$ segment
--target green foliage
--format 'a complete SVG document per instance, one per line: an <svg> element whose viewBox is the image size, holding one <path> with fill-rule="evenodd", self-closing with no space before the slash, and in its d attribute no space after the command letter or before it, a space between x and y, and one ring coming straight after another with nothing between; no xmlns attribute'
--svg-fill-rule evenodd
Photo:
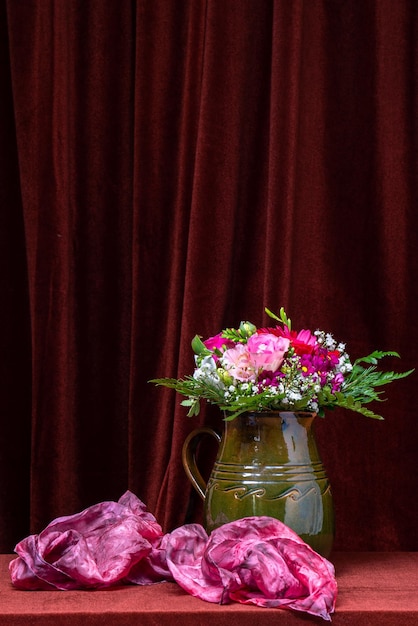
<svg viewBox="0 0 418 626"><path fill-rule="evenodd" d="M378 371L379 361L385 357L399 357L399 353L392 351L375 351L367 356L358 359L351 365L348 355L344 352L342 363L347 366L344 372L344 380L341 388L333 386L332 381L323 383L318 391L318 382L306 385L306 376L295 356L293 349L289 350L289 357L284 359L281 370L282 382L280 389L276 386L247 384L233 379L232 375L208 356L222 357L222 349L209 350L197 334L192 341L192 348L196 356L198 367L195 371L195 376L187 376L183 379L161 378L148 381L158 385L174 389L180 394L186 397L180 404L188 408L188 416L198 415L200 411L200 401L204 400L219 407L224 412L226 421L232 420L242 413L278 410L302 411L311 409L314 403L319 416L323 417L326 409L344 408L381 421L383 416L365 406L371 402L383 402L381 387L392 382L409 376L414 370L399 373L392 371ZM246 343L249 337L257 331L256 327L249 322L241 322L239 329L229 328L222 331L222 337L237 343ZM291 329L291 321L281 307L279 317L266 308L266 313L273 319ZM328 341L329 335L317 330L316 335L321 334L322 341ZM303 392L299 396L293 392L303 388Z"/></svg>
<svg viewBox="0 0 418 626"><path fill-rule="evenodd" d="M163 386L174 389L182 395L187 396L187 399L182 401L181 405L190 407L187 416L199 415L200 409L200 400L203 399L218 405L223 402L223 396L219 389L206 383L197 380L191 376L188 376L183 379L173 379L167 378L157 379L153 379L147 382L156 384L158 386Z"/></svg>
<svg viewBox="0 0 418 626"><path fill-rule="evenodd" d="M229 328L225 329L222 333L222 337L233 341L237 343L245 343L249 337L255 333L256 329L255 325L247 321L240 323L239 329Z"/></svg>
<svg viewBox="0 0 418 626"><path fill-rule="evenodd" d="M291 322L290 318L288 318L283 307L282 306L279 313L279 317L268 309L269 308L265 308L265 312L266 312L268 316L275 320L281 322L285 327L286 325L290 331L291 329Z"/></svg>
<svg viewBox="0 0 418 626"><path fill-rule="evenodd" d="M369 355L358 359L354 362L352 371L347 377L344 384L344 393L336 393L336 406L349 409L375 419L384 419L382 416L375 413L362 405L375 401L382 401L381 395L383 391L378 391L376 388L390 383L408 376L414 371L413 369L399 373L391 371L377 371L377 362L384 357L390 356L399 358L399 353L391 351L375 351ZM368 367L363 367L360 363L373 364Z"/></svg>
<svg viewBox="0 0 418 626"><path fill-rule="evenodd" d="M196 334L191 343L192 348L195 354L199 355L210 354L210 352L205 346L201 339L198 335L197 336Z"/></svg>

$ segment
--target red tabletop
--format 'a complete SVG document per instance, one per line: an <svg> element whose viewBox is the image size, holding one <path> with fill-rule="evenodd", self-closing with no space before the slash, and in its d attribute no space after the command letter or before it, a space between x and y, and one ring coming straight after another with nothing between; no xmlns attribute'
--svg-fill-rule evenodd
<svg viewBox="0 0 418 626"><path fill-rule="evenodd" d="M176 626L262 626L266 625L285 626L315 624L325 624L324 620L283 609L267 609L237 604L222 606L205 602L189 595L174 583L161 583L145 587L123 586L113 589L89 591L19 591L12 586L8 571L8 564L14 555L0 555L0 624L26 626L38 625L47 626L133 625ZM334 553L329 559L334 563L339 590L336 611L332 617L332 624L336 626L418 626L418 552L352 553Z"/></svg>

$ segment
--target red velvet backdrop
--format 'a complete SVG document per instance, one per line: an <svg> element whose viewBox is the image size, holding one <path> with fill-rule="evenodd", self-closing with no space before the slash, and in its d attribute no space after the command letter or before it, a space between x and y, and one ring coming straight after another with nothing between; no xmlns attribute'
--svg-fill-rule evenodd
<svg viewBox="0 0 418 626"><path fill-rule="evenodd" d="M189 342L195 333L206 336L246 319L265 325L264 307L286 309L296 327L324 328L345 342L353 359L377 348L399 350L403 361L385 365L405 369L415 367L418 342L417 171L418 4L411 0L119 0L0 0L1 254L0 363L1 370L0 507L0 548L8 553L22 536L39 531L54 517L72 513L101 500L118 498L127 488L138 494L167 530L200 516L200 506L181 467L181 444L189 431L204 422L220 426L220 418L213 408L190 420L175 393L148 385L149 378L189 374L194 364ZM382 423L339 410L316 422L319 447L333 486L337 521L336 549L345 550L418 550L416 374L389 387Z"/></svg>

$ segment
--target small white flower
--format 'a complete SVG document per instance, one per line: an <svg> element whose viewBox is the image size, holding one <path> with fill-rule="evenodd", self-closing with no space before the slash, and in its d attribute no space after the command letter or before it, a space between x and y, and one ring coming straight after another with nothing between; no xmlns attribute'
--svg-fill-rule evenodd
<svg viewBox="0 0 418 626"><path fill-rule="evenodd" d="M328 349L335 349L335 341L331 333L326 333L325 338L325 342Z"/></svg>
<svg viewBox="0 0 418 626"><path fill-rule="evenodd" d="M219 377L217 370L216 364L212 356L209 355L203 358L201 362L200 367L196 368L193 374L193 378L198 381L204 382L221 390L225 389L225 386Z"/></svg>

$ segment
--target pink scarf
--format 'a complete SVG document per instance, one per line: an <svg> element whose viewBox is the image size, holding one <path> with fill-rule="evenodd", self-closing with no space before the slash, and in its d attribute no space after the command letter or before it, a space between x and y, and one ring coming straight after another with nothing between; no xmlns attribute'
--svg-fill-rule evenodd
<svg viewBox="0 0 418 626"><path fill-rule="evenodd" d="M116 502L103 502L92 506L77 514L58 518L49 524L39 535L31 535L17 544L15 550L18 555L9 565L12 583L20 589L36 590L57 588L61 590L103 588L122 583L130 583L142 585L165 581L175 581L187 592L206 601L223 604L233 601L267 607L278 607L303 611L330 621L335 607L337 587L333 565L302 541L299 536L281 522L269 517L250 517L228 523L213 531L209 538L203 527L197 524L184 525L165 535L155 518L135 495L128 491Z"/></svg>

